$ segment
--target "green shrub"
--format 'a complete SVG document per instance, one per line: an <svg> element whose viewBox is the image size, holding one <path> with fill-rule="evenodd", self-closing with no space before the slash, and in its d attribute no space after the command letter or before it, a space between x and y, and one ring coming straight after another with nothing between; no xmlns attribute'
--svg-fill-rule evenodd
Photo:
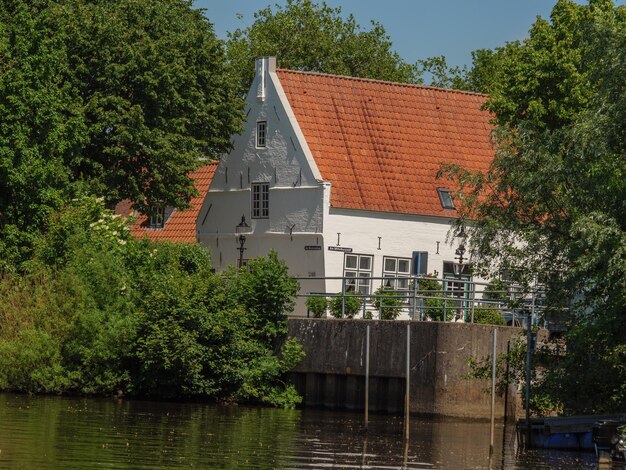
<svg viewBox="0 0 626 470"><path fill-rule="evenodd" d="M287 265L278 259L278 254L272 250L267 257L260 257L249 262L247 269L233 270L226 273L225 277L229 290L229 296L238 304L244 307L251 321L253 330L263 339L271 342L278 341L287 333L287 315L292 312L295 305L295 297L299 288L298 282L289 275Z"/></svg>
<svg viewBox="0 0 626 470"><path fill-rule="evenodd" d="M505 281L498 279L492 279L485 287L483 294L483 298L486 300L507 301L508 297L508 285Z"/></svg>
<svg viewBox="0 0 626 470"><path fill-rule="evenodd" d="M506 326L506 321L502 315L499 310L493 309L489 304L477 304L474 309L474 323L485 324Z"/></svg>
<svg viewBox="0 0 626 470"><path fill-rule="evenodd" d="M403 299L399 297L403 294L396 291L389 287L384 287L382 286L376 290L373 298L372 298L375 308L380 312L382 320L395 320L400 313L404 305Z"/></svg>
<svg viewBox="0 0 626 470"><path fill-rule="evenodd" d="M418 281L418 288L417 295L424 297L423 303L424 307L424 315L435 321L444 321L444 311L445 313L445 321L451 321L455 314L455 301L451 298L448 302L443 298L448 295L441 292L443 288L442 284L435 279L431 278L420 278Z"/></svg>
<svg viewBox="0 0 626 470"><path fill-rule="evenodd" d="M318 295L314 295L307 298L305 303L308 310L312 313L314 318L321 318L326 311L328 307L328 301L326 297Z"/></svg>
<svg viewBox="0 0 626 470"><path fill-rule="evenodd" d="M298 285L274 253L249 263L250 270L213 274L208 252L198 245L151 242L130 237L123 221L104 208L102 201L87 197L51 217L48 233L36 242L35 256L26 266L27 274L0 276L0 389L27 392L73 392L107 395L120 391L130 395L169 398L204 397L227 401L257 401L291 408L300 400L294 388L284 383L283 377L303 356L302 347L294 340L286 340L286 315L293 307Z"/></svg>
<svg viewBox="0 0 626 470"><path fill-rule="evenodd" d="M337 296L333 297L329 303L329 306L332 316L336 318L341 318L343 317L351 319L359 312L362 306L362 299L353 293L346 293L345 298L345 309L344 306L343 296L339 292ZM342 310L344 314L342 317Z"/></svg>

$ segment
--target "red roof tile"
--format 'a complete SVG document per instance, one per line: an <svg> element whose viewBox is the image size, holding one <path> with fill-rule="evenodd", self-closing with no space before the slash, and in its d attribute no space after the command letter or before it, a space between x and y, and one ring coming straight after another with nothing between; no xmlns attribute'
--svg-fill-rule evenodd
<svg viewBox="0 0 626 470"><path fill-rule="evenodd" d="M160 229L152 229L148 228L148 218L140 214L131 226L131 230L134 236L138 238L146 237L152 240L162 240L178 242L196 243L196 220L217 167L217 162L213 162L201 167L189 176L195 181L196 187L198 191L198 196L191 199L189 208L183 211L174 210L166 221L164 228ZM133 212L130 201L121 201L116 208L116 213L123 215L132 215Z"/></svg>
<svg viewBox="0 0 626 470"><path fill-rule="evenodd" d="M278 69L277 74L323 178L332 183L331 205L335 207L425 215L456 216L456 211L443 209L436 189L450 184L435 177L442 164L455 163L472 170L486 170L494 155L489 136L491 130L490 115L481 109L486 97L480 94L453 90L307 72Z"/></svg>

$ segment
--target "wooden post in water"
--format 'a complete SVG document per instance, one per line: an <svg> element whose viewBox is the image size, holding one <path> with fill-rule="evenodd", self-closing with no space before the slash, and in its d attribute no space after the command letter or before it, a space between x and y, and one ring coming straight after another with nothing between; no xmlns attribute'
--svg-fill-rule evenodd
<svg viewBox="0 0 626 470"><path fill-rule="evenodd" d="M528 449L532 447L531 437L530 410L531 379L531 349L532 345L531 326L531 316L529 312L527 324L526 365L526 371L525 375L526 383L525 409L526 429L526 445Z"/></svg>
<svg viewBox="0 0 626 470"><path fill-rule="evenodd" d="M492 370L491 393L490 430L490 439L489 458L491 459L493 455L494 448L495 420L495 399L496 377L496 356L497 334L497 329L494 328L493 333L492 363Z"/></svg>
<svg viewBox="0 0 626 470"><path fill-rule="evenodd" d="M366 354L365 377L365 396L364 400L365 416L365 430L369 429L368 428L369 416L369 376L370 354L370 324L367 324L366 329Z"/></svg>
<svg viewBox="0 0 626 470"><path fill-rule="evenodd" d="M408 442L409 438L409 431L410 409L410 329L411 325L410 322L407 322L406 341L406 380L405 403L405 428L404 433L405 437L405 441Z"/></svg>

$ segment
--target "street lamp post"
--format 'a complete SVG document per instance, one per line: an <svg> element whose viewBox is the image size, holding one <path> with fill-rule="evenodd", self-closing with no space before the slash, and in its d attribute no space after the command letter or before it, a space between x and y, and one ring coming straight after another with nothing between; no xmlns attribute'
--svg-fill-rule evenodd
<svg viewBox="0 0 626 470"><path fill-rule="evenodd" d="M246 215L242 215L241 222L236 226L235 231L237 236L237 240L239 244L238 250L239 252L239 260L238 267L241 268L243 264L243 254L246 249L244 246L246 241L246 237L245 234L249 232L250 226L246 223L245 216Z"/></svg>
<svg viewBox="0 0 626 470"><path fill-rule="evenodd" d="M459 262L454 264L454 270L456 275L459 282L461 293L461 298L463 297L465 290L465 285L462 280L463 264L466 259L464 256L466 252L466 248L465 245L467 238L465 231L464 225L461 225L460 231L454 236L459 239L459 245L455 252L455 258ZM461 311L462 300L459 301L459 306L456 316L458 320L461 316L462 309Z"/></svg>

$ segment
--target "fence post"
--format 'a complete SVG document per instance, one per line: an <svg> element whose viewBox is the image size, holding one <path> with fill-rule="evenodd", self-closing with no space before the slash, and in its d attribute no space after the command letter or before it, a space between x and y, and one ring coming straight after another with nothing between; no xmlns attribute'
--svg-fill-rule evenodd
<svg viewBox="0 0 626 470"><path fill-rule="evenodd" d="M344 276L342 279L342 311L341 318L344 318L345 316L345 299L346 291L345 293L346 287L346 282L345 284L346 279Z"/></svg>
<svg viewBox="0 0 626 470"><path fill-rule="evenodd" d="M414 280L414 281L412 297L412 308L411 319L415 321L416 312L417 296L416 298L417 283L417 279Z"/></svg>
<svg viewBox="0 0 626 470"><path fill-rule="evenodd" d="M368 323L366 327L366 357L365 380L365 393L364 402L365 412L365 428L367 431L369 419L369 379L370 357L370 324Z"/></svg>

